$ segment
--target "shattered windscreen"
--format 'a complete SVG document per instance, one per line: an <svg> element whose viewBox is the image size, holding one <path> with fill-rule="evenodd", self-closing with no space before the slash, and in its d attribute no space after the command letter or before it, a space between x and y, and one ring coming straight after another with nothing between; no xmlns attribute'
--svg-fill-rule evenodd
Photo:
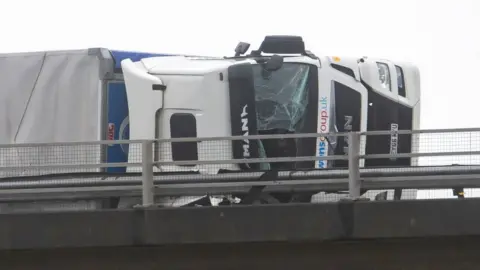
<svg viewBox="0 0 480 270"><path fill-rule="evenodd" d="M296 130L301 128L301 124L308 104L308 89L309 65L294 63L284 63L279 70L271 72L266 71L261 65L254 65L254 80L258 130L282 129L294 132Z"/></svg>

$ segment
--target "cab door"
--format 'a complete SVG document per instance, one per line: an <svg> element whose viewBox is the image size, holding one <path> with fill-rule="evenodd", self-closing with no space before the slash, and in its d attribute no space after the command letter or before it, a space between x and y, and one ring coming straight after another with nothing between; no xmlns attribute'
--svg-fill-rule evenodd
<svg viewBox="0 0 480 270"><path fill-rule="evenodd" d="M331 82L334 90L335 104L335 122L336 128L339 133L358 132L361 130L362 106L362 100L361 93L341 82L335 80ZM337 138L337 144L334 151L334 155L348 155L349 142L347 136L342 136ZM335 168L344 168L348 167L348 160L337 160L333 163Z"/></svg>
<svg viewBox="0 0 480 270"><path fill-rule="evenodd" d="M366 116L367 92L360 80L360 74L356 60L351 58L328 57L323 59L319 79L320 83L319 112L320 133L333 133L337 132L342 133L366 131ZM325 155L347 155L349 146L348 136L330 136L324 140L329 144L320 144L321 149L318 151L320 156ZM333 161L322 161L320 168L344 168L348 167L348 160L337 160ZM323 150L327 147L327 151Z"/></svg>

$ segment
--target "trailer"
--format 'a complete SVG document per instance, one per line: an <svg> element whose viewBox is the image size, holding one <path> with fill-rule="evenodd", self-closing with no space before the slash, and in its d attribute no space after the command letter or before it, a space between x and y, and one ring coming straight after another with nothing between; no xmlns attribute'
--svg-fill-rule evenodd
<svg viewBox="0 0 480 270"><path fill-rule="evenodd" d="M83 50L49 51L26 53L0 54L0 106L2 111L0 121L0 144L64 142L129 139L128 116L129 116L125 85L120 64L123 59L131 59L137 61L143 58L155 56L164 56L168 55L110 50L102 48L92 48ZM126 149L116 145L89 152L79 156L67 151L54 151L50 149L36 153L11 153L17 157L2 155L1 164L6 165L10 162L26 164L43 162L48 162L53 158L62 162L76 162L81 163L126 161ZM108 168L113 172L124 171L124 168Z"/></svg>
<svg viewBox="0 0 480 270"><path fill-rule="evenodd" d="M0 54L0 145L7 146L11 144L69 142L129 139L129 115L125 84L120 63L127 58L136 61L144 58L166 56L170 54L121 51L102 48L89 48L91 49L56 51L45 51L22 53ZM71 169L67 171L27 169L32 165L61 164L88 164L104 162L128 162L128 147L120 145L70 147L57 145L49 147L36 147L16 148L0 147L0 166L24 166L26 170L16 171L0 171L0 177L19 176L29 176L39 174L74 172L98 172L104 169ZM106 172L119 173L127 171L124 167L105 168ZM88 207L93 207L91 202L87 202Z"/></svg>

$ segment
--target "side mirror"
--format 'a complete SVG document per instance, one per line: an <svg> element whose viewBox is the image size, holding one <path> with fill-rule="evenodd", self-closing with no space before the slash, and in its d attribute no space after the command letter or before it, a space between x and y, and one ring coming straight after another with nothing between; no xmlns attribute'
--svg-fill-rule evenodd
<svg viewBox="0 0 480 270"><path fill-rule="evenodd" d="M251 44L243 42L239 42L236 47L235 50L235 57L241 56L241 55L245 54L248 50Z"/></svg>
<svg viewBox="0 0 480 270"><path fill-rule="evenodd" d="M264 68L268 71L275 71L280 69L283 65L283 57L278 55L273 55L265 64Z"/></svg>

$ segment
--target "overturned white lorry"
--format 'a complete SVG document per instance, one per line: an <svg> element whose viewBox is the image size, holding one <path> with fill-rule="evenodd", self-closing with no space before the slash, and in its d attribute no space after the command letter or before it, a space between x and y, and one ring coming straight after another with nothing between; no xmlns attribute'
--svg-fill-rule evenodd
<svg viewBox="0 0 480 270"><path fill-rule="evenodd" d="M412 64L372 58L348 58L317 56L306 50L302 37L282 36L267 36L258 50L245 55L249 47L248 43L239 43L234 57L206 58L180 56L147 58L137 61L126 59L121 62L126 85L130 118L130 139L164 139L184 137L212 137L304 133L317 133L406 129L419 129L420 91L419 70ZM331 136L318 138L217 141L188 142L164 143L156 147L155 159L163 161L242 159L272 157L316 156L343 155L347 153L348 141ZM156 171L194 170L203 173L217 173L218 169L233 170L286 170L340 168L347 166L346 160L258 164L205 165L189 166L157 166ZM414 150L411 135L369 137L362 146L361 153L408 153ZM416 160L402 158L366 160L361 166L415 166Z"/></svg>
<svg viewBox="0 0 480 270"><path fill-rule="evenodd" d="M122 69L127 89L131 139L165 139L179 137L218 137L261 134L316 133L401 129L418 129L419 124L420 88L419 73L416 67L407 63L396 63L385 60L365 58L353 59L334 57L318 57L307 51L301 38L288 36L267 36L259 50L244 56L249 44L241 43L237 48L241 51L236 57L206 58L179 56L146 58L136 62L129 59L122 60ZM278 156L280 145L256 140L229 142L216 142L226 144L213 149L206 143L179 143L169 151L158 153L159 160L203 160L241 158L256 158L260 156ZM322 156L346 154L347 141L330 138L296 140L286 144L283 153L287 156ZM391 147L389 142L366 143L363 150L368 153L411 152L411 139L406 139ZM329 162L322 159L314 164L301 164L309 168L341 167L346 161ZM385 158L370 165L411 165L410 159L392 161ZM188 169L208 172L208 164ZM161 171L185 169L160 167ZM230 165L230 170L245 166Z"/></svg>
<svg viewBox="0 0 480 270"><path fill-rule="evenodd" d="M263 134L319 133L400 129L419 129L420 81L418 68L408 63L370 58L352 58L317 56L306 50L302 38L289 36L267 36L259 49L246 54L249 44L239 43L234 57L204 57L112 51L105 49L97 49L0 55L0 104L3 111L0 121L0 144L18 143L88 141L111 139L163 139L183 137L216 137ZM156 149L169 149L155 152L156 160L206 160L288 156L323 156L344 154L349 141L321 137L283 140L253 140L187 143L168 144ZM52 148L37 149L35 154L10 149L0 157L2 165L25 165L63 163L125 162L140 158L137 152L122 144L102 147L90 147L88 151L70 148L59 151ZM177 166L157 166L154 171L197 171L201 173L216 173L219 169L234 170L265 169L326 169L346 166L346 160L331 161L321 160L317 162L300 162L260 164ZM413 151L411 135L400 135L393 145L390 138L376 138L374 143L368 139L361 149L362 153L404 153ZM413 166L415 159L368 159L363 166ZM126 167L106 168L106 173L125 173Z"/></svg>

